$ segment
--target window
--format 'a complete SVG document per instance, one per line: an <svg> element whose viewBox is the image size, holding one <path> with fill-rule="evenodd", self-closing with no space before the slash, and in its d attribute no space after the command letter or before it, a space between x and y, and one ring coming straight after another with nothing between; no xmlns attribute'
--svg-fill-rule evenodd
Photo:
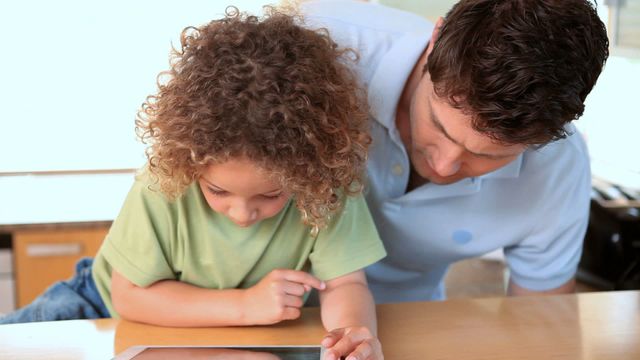
<svg viewBox="0 0 640 360"><path fill-rule="evenodd" d="M65 0L61 1L26 0L0 2L0 31L2 51L0 93L3 105L0 120L0 173L103 170L137 168L144 163L143 148L135 139L134 121L137 110L147 96L156 91L155 79L159 72L168 68L168 57L171 44L179 45L179 33L186 26L203 24L222 15L228 2L205 0L165 1L142 0L128 1L124 0L102 1ZM242 11L260 14L264 0L233 0L234 4Z"/></svg>
<svg viewBox="0 0 640 360"><path fill-rule="evenodd" d="M606 0L605 3L608 8L608 25L612 49L620 51L624 51L628 53L634 53L636 57L640 57L640 1L636 0Z"/></svg>

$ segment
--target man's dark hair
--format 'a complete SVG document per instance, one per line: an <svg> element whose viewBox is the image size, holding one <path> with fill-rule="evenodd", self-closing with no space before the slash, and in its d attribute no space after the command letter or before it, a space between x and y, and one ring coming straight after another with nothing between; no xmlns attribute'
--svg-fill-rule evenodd
<svg viewBox="0 0 640 360"><path fill-rule="evenodd" d="M542 144L566 137L565 124L582 116L584 109L584 101L594 85L609 55L606 28L598 16L594 4L587 0L462 0L454 6L446 16L424 70L429 72L437 96L444 98L455 107L473 116L473 128L505 144Z"/></svg>

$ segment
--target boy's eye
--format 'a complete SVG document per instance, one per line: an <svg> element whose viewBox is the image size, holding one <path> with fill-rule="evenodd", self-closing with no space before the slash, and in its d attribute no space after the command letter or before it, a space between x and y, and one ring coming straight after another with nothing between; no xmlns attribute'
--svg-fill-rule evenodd
<svg viewBox="0 0 640 360"><path fill-rule="evenodd" d="M276 199L280 197L281 195L282 197L282 193L277 193L279 194L269 195L263 195L261 196L267 199Z"/></svg>
<svg viewBox="0 0 640 360"><path fill-rule="evenodd" d="M215 196L224 196L228 195L228 192L227 191L212 189L214 188L208 188L209 192ZM266 199L276 199L282 196L282 193L277 193L279 194L269 195L259 195L262 197Z"/></svg>
<svg viewBox="0 0 640 360"><path fill-rule="evenodd" d="M208 188L209 191L214 195L219 196L223 196L227 194L227 192L225 191L216 190L212 188Z"/></svg>

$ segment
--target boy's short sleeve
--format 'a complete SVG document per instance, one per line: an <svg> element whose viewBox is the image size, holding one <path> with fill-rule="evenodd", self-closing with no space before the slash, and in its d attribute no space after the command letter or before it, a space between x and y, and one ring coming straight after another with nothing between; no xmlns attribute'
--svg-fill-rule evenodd
<svg viewBox="0 0 640 360"><path fill-rule="evenodd" d="M310 254L311 266L311 272L322 280L330 280L364 268L376 262L386 256L386 252L377 231L363 196L359 195L354 197L349 196L345 201L344 207L331 218L326 228L320 229L314 248Z"/></svg>
<svg viewBox="0 0 640 360"><path fill-rule="evenodd" d="M175 223L172 206L161 193L150 190L144 181L136 181L129 193L119 214L112 226L101 248L98 256L104 257L110 268L117 271L134 284L141 287L146 287L160 280L167 279L176 279L173 263L176 257L177 247Z"/></svg>

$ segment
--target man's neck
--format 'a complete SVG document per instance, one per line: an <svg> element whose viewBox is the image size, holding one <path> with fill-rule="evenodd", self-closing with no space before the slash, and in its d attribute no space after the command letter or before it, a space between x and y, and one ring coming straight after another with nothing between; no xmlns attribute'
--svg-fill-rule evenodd
<svg viewBox="0 0 640 360"><path fill-rule="evenodd" d="M423 69L426 62L426 47L418 61L414 66L406 82L401 95L396 106L396 112L395 123L404 144L408 149L411 140L410 121L411 101L412 103L413 96L423 76Z"/></svg>
<svg viewBox="0 0 640 360"><path fill-rule="evenodd" d="M427 52L428 44L412 70L406 82L402 93L397 104L395 122L401 140L410 159L412 139L411 136L411 123L410 114L413 95L423 76L423 71L427 58ZM415 170L413 164L410 165L411 170L406 191L407 193L420 186L425 184L429 181L421 177Z"/></svg>
<svg viewBox="0 0 640 360"><path fill-rule="evenodd" d="M413 166L411 166L409 179L405 193L408 193L417 188L429 183L429 180L424 178L420 175L417 172Z"/></svg>

